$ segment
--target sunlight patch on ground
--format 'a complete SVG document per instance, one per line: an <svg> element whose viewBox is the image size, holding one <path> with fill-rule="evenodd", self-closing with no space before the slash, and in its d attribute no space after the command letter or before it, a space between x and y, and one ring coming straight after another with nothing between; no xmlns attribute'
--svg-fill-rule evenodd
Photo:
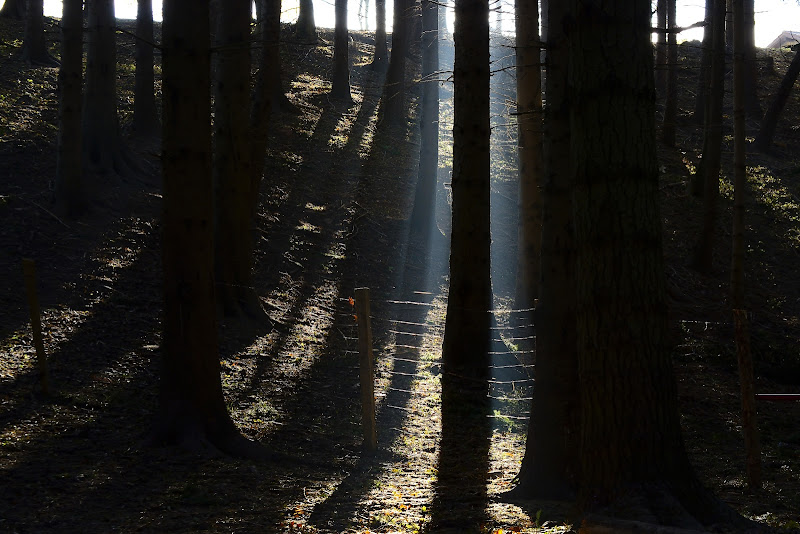
<svg viewBox="0 0 800 534"><path fill-rule="evenodd" d="M369 119L369 121L365 128L359 143L358 152L359 159L363 160L367 158L371 151L377 126L379 111L379 106L375 106L375 108Z"/></svg>

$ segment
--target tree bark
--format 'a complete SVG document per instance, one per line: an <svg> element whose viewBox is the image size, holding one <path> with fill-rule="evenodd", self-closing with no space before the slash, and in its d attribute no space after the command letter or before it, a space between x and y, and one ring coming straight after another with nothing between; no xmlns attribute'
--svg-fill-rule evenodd
<svg viewBox="0 0 800 534"><path fill-rule="evenodd" d="M717 207L719 192L719 177L721 157L722 133L722 108L724 93L724 70L725 66L724 31L725 0L715 0L713 35L713 52L711 82L704 132L703 157L696 174L702 185L704 204L702 229L699 234L691 265L700 272L710 273L712 268L714 238L716 233Z"/></svg>
<svg viewBox="0 0 800 534"><path fill-rule="evenodd" d="M657 0L656 8L657 18L657 29L661 30L657 34L655 67L656 77L656 87L659 92L665 90L667 83L667 34L663 30L666 30L668 26L667 18L667 4L668 0Z"/></svg>
<svg viewBox="0 0 800 534"><path fill-rule="evenodd" d="M515 5L517 106L519 175L518 259L515 298L515 309L530 309L538 297L541 272L542 197L541 188L543 160L542 152L543 120L542 94L538 8L535 3L522 0L517 0Z"/></svg>
<svg viewBox="0 0 800 534"><path fill-rule="evenodd" d="M386 28L386 0L376 0L376 20L375 47L374 56L372 64L372 69L381 70L386 67L388 56Z"/></svg>
<svg viewBox="0 0 800 534"><path fill-rule="evenodd" d="M59 71L59 86L60 90L58 148L55 187L55 202L57 211L71 217L79 215L86 209L86 193L83 182L81 156L82 152L81 117L83 40L82 35L82 0L64 0L61 24L62 37L61 42L61 65Z"/></svg>
<svg viewBox="0 0 800 534"><path fill-rule="evenodd" d="M137 9L135 56L136 66L134 84L134 111L132 127L136 134L143 137L150 138L158 136L160 128L155 99L154 58L153 46L154 42L152 0L138 0Z"/></svg>
<svg viewBox="0 0 800 534"><path fill-rule="evenodd" d="M726 0L726 11L725 34L725 41L727 49L732 50L734 46L734 34L735 30L734 26L733 7L733 0Z"/></svg>
<svg viewBox="0 0 800 534"><path fill-rule="evenodd" d="M393 25L391 54L380 105L379 117L391 124L400 124L406 117L406 109L404 105L405 95L405 68L406 58L409 48L409 14L410 0L394 0L394 21Z"/></svg>
<svg viewBox="0 0 800 534"><path fill-rule="evenodd" d="M577 336L581 406L581 480L578 503L583 512L612 507L618 510L643 502L647 514L659 523L689 529L735 519L735 515L703 488L694 475L683 445L678 412L676 386L669 354L667 311L659 198L649 0L622 0L600 7L593 0L578 0L578 10L570 46L571 87L575 100L570 112L574 177L577 307Z"/></svg>
<svg viewBox="0 0 800 534"><path fill-rule="evenodd" d="M347 22L347 0L335 0L335 22L334 45L334 71L332 80L331 97L335 100L350 103L352 99L350 92L349 51L349 42Z"/></svg>
<svg viewBox="0 0 800 534"><path fill-rule="evenodd" d="M264 46L262 53L266 55L271 75L265 79L267 85L263 88L270 92L272 103L272 113L292 106L287 97L283 85L282 62L280 52L280 27L281 0L261 0L263 4L263 15L262 28L264 38L263 42Z"/></svg>
<svg viewBox="0 0 800 534"><path fill-rule="evenodd" d="M435 224L436 190L438 173L439 137L438 23L438 3L433 0L423 0L422 75L423 90L422 101L422 114L420 122L420 160L413 212L411 218L411 230L416 235L428 239Z"/></svg>
<svg viewBox="0 0 800 534"><path fill-rule="evenodd" d="M666 74L667 72L665 107L662 128L662 140L667 146L674 147L675 145L677 113L678 109L677 100L677 48L676 35L674 31L677 26L676 19L676 0L664 0L667 4L667 28L669 31L667 42Z"/></svg>
<svg viewBox="0 0 800 534"><path fill-rule="evenodd" d="M800 49L799 47L793 59L782 80L780 86L771 103L769 108L764 116L758 133L755 139L754 147L759 150L766 151L771 147L778 120L789 98L792 88L800 73Z"/></svg>
<svg viewBox="0 0 800 534"><path fill-rule="evenodd" d="M755 25L754 14L754 0L745 0L744 7L744 58L746 69L746 74L744 78L745 92L745 108L747 115L753 118L760 119L763 113L758 95L758 70L756 56L755 36L754 29Z"/></svg>
<svg viewBox="0 0 800 534"><path fill-rule="evenodd" d="M313 0L299 0L299 12L297 21L295 25L295 36L300 42L311 44L316 43L318 39L315 22L314 13Z"/></svg>
<svg viewBox="0 0 800 534"><path fill-rule="evenodd" d="M43 0L27 0L27 9L25 15L25 22L24 41L22 51L22 58L28 63L32 65L53 67L58 65L58 61L48 53L45 37L43 14Z"/></svg>
<svg viewBox="0 0 800 534"><path fill-rule="evenodd" d="M443 348L444 372L480 378L487 378L492 301L492 292L490 276L490 228L489 205L490 198L489 43L489 11L488 0L456 0L454 87L453 166L452 181L452 219L449 292ZM395 43L392 53L392 62L399 51ZM394 36L398 37L402 33L395 29Z"/></svg>
<svg viewBox="0 0 800 534"><path fill-rule="evenodd" d="M713 32L713 8L715 0L706 0L705 8L704 31L701 47L701 63L698 75L698 83L695 101L694 116L695 123L704 124L706 108L708 104L707 99L713 53L712 54ZM701 193L695 193L697 197Z"/></svg>
<svg viewBox="0 0 800 534"><path fill-rule="evenodd" d="M16 20L21 20L25 15L26 0L5 0L2 8L0 8L0 17L4 18L8 18Z"/></svg>
<svg viewBox="0 0 800 534"><path fill-rule="evenodd" d="M569 21L574 20L574 4L570 2L551 2L547 19L552 22L549 28L546 76L545 134L543 140L544 160L542 218L541 280L538 304L535 311L536 339L535 387L533 394L525 454L519 475L519 485L514 491L527 498L569 499L575 492L577 480L578 432L577 423L578 405L574 275L575 271L572 194L573 183L570 164L570 132L569 115L570 103L568 90L569 54L566 31Z"/></svg>
<svg viewBox="0 0 800 534"><path fill-rule="evenodd" d="M164 189L162 225L163 229L164 309L162 348L163 353L159 405L154 431L154 441L242 456L258 456L262 450L238 432L225 407L220 377L213 268L213 221L211 156L209 7L208 0L165 0L163 15L163 80L164 96L163 157Z"/></svg>

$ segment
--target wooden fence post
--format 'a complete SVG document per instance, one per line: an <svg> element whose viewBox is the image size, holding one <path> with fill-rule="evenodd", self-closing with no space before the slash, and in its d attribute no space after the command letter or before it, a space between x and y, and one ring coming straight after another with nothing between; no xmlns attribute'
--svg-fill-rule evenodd
<svg viewBox="0 0 800 534"><path fill-rule="evenodd" d="M365 448L372 453L377 450L375 412L374 377L374 363L372 345L372 337L370 315L369 288L356 288L355 293L355 300L358 331L358 344L360 360L360 373L362 416L362 424Z"/></svg>
<svg viewBox="0 0 800 534"><path fill-rule="evenodd" d="M40 381L43 393L48 396L51 392L49 382L49 376L45 351L43 343L40 314L40 308L38 298L36 274L36 269L34 260L29 258L24 258L22 263L32 329L35 352L36 352Z"/></svg>
<svg viewBox="0 0 800 534"><path fill-rule="evenodd" d="M750 340L747 315L745 310L734 309L733 313L739 372L740 376L741 390L742 423L745 442L747 478L749 489L753 490L762 488L760 446L756 422L753 364L750 348Z"/></svg>

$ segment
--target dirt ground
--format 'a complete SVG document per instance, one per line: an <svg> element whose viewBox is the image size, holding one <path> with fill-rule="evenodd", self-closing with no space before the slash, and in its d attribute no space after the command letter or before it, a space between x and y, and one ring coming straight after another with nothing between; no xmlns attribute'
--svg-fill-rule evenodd
<svg viewBox="0 0 800 534"><path fill-rule="evenodd" d="M332 36L324 31L317 46L294 43L288 33L282 50L285 86L291 105L274 116L258 226L256 287L275 326L271 331L222 324L220 336L223 387L232 416L243 432L276 452L280 461L255 463L145 445L156 405L159 352L160 279L158 159L148 143L130 140L152 175L137 181L92 176L94 204L91 213L77 220L62 219L51 211L57 127L56 69L26 67L17 57L23 25L0 20L0 532L418 532L434 523L455 532L567 532L572 530L569 505L543 501L507 503L502 494L512 487L523 450L531 388L530 354L523 351L529 326L509 319L514 275L507 262L515 253L514 123L508 107L510 78L499 76L494 93L493 262L498 321L496 365L520 370L512 381L496 375L491 391L493 413L489 463L465 454L460 502L438 499L440 431L440 348L446 298L449 160L450 82L443 83L438 228L430 251L407 239L419 141L416 124L417 74L411 74L410 115L406 125L391 127L376 121L383 74L371 70L372 35L354 32L350 47L354 104L339 107L328 99ZM732 328L726 301L730 244L731 146L726 147L722 211L713 277L700 276L686 266L700 223L701 203L685 193L689 172L698 161L702 130L690 121L698 55L690 45L681 47L681 108L678 149L661 148L663 209L677 375L687 450L703 481L742 514L784 530L800 530L800 404L758 404L765 489L753 492L746 488ZM800 392L800 289L795 266L800 248L800 166L797 124L800 101L795 93L778 131L775 155L751 154L747 281L758 392ZM357 287L369 287L376 362L378 452L369 455L362 447L356 324L351 300ZM54 396L40 395L20 262L27 256L36 260L46 348ZM132 117L132 39L119 34L119 108L123 125ZM791 58L790 52L773 52L776 74L762 69L762 98L773 92ZM51 22L47 32L55 56L57 29Z"/></svg>

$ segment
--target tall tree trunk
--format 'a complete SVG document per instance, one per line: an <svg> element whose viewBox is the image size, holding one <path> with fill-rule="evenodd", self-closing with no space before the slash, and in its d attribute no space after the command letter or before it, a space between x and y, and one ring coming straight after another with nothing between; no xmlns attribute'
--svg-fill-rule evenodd
<svg viewBox="0 0 800 534"><path fill-rule="evenodd" d="M376 0L376 20L375 47L374 56L372 64L372 69L381 70L386 66L388 58L386 27L386 0Z"/></svg>
<svg viewBox="0 0 800 534"><path fill-rule="evenodd" d="M335 0L335 22L334 45L334 69L331 92L331 97L336 100L347 102L351 102L349 63L349 42L347 22L347 0Z"/></svg>
<svg viewBox="0 0 800 534"><path fill-rule="evenodd" d="M667 0L657 0L656 8L657 18L657 27L658 31L657 36L655 65L656 81L656 87L659 92L665 90L667 82L667 35L665 31L668 27L667 18Z"/></svg>
<svg viewBox="0 0 800 534"><path fill-rule="evenodd" d="M83 182L81 156L82 152L81 117L83 41L82 22L82 0L64 0L61 24L61 65L59 71L59 124L57 165L55 185L55 203L58 211L68 216L80 215L86 208L86 193Z"/></svg>
<svg viewBox="0 0 800 534"><path fill-rule="evenodd" d="M704 134L703 157L696 174L701 181L704 201L703 228L699 234L692 262L693 267L703 273L710 273L712 268L713 248L716 229L722 138L722 106L724 94L725 47L724 38L725 0L715 0L713 35L713 53L711 82Z"/></svg>
<svg viewBox="0 0 800 534"><path fill-rule="evenodd" d="M261 0L263 4L263 15L262 30L264 34L264 45L262 54L266 54L272 73L267 80L268 84L265 88L271 95L273 112L291 107L283 87L282 61L280 54L280 27L281 0Z"/></svg>
<svg viewBox="0 0 800 534"><path fill-rule="evenodd" d="M422 113L420 124L420 156L418 178L416 188L414 206L411 219L412 233L427 239L435 223L436 191L438 173L439 119L438 38L438 3L433 0L423 0L422 77L423 82Z"/></svg>
<svg viewBox="0 0 800 534"><path fill-rule="evenodd" d="M535 311L536 339L535 387L533 397L525 454L519 475L519 494L530 498L567 499L573 494L578 475L576 467L578 451L577 409L578 405L574 275L575 271L572 196L573 181L571 173L568 74L570 69L566 30L569 21L574 20L574 4L570 2L551 2L547 18L551 22L547 44L546 77L545 135L543 139L544 167L542 190L542 225L541 280L538 304Z"/></svg>
<svg viewBox="0 0 800 534"><path fill-rule="evenodd" d="M252 190L253 161L249 149L250 77L250 27L251 13L249 0L226 0L219 11L216 47L219 51L218 72L215 100L213 181L215 189L215 267L218 303L224 317L247 318L268 321L253 286L252 272L253 262L253 221L251 205L258 191Z"/></svg>
<svg viewBox="0 0 800 534"><path fill-rule="evenodd" d="M489 21L488 0L456 0L454 92L453 161L452 186L452 219L449 292L443 348L444 372L479 377L487 377L492 301L492 292L490 274L490 194L489 47ZM392 62L399 51L395 43L392 53ZM395 29L394 36L398 37L402 33Z"/></svg>
<svg viewBox="0 0 800 534"><path fill-rule="evenodd" d="M726 0L726 13L725 32L725 36L726 48L732 50L734 45L734 31L733 4L733 0Z"/></svg>
<svg viewBox="0 0 800 534"><path fill-rule="evenodd" d="M26 0L6 0L0 10L0 17L4 18L8 18L21 21L25 14Z"/></svg>
<svg viewBox="0 0 800 534"><path fill-rule="evenodd" d="M518 256L515 303L517 310L533 307L534 299L538 298L541 269L542 198L541 189L543 160L542 151L542 94L538 8L535 2L517 0L515 6L517 106L519 175L519 203Z"/></svg>
<svg viewBox="0 0 800 534"><path fill-rule="evenodd" d="M676 17L676 0L664 0L667 4L667 29L669 30L667 48L667 73L665 107L662 128L662 140L667 146L674 147L675 145L677 113L678 109L677 100L677 47L675 29L677 28Z"/></svg>
<svg viewBox="0 0 800 534"><path fill-rule="evenodd" d="M712 54L713 32L713 17L715 0L706 0L705 9L704 28L703 38L701 46L701 62L698 74L698 83L695 101L694 116L695 123L704 124L706 108L708 104L707 97L711 74L710 75L713 52Z"/></svg>
<svg viewBox="0 0 800 534"><path fill-rule="evenodd" d="M316 43L318 38L316 28L314 13L313 0L299 0L299 12L297 21L295 27L295 38L304 43Z"/></svg>
<svg viewBox="0 0 800 534"><path fill-rule="evenodd" d="M405 95L405 68L406 58L409 48L409 14L411 2L407 0L394 0L394 11L391 54L380 105L379 115L390 124L399 124L405 119L407 110L404 105Z"/></svg>
<svg viewBox="0 0 800 534"><path fill-rule="evenodd" d="M780 86L771 103L761 123L760 129L755 139L754 147L759 150L766 151L770 148L777 127L777 123L781 113L787 102L793 86L797 79L800 72L800 49L799 47L793 59L782 80Z"/></svg>
<svg viewBox="0 0 800 534"><path fill-rule="evenodd" d="M127 176L137 174L132 167L133 163L121 138L117 111L115 19L112 0L88 0L89 24L85 87L82 122L84 165L87 170L101 174L115 173Z"/></svg>
<svg viewBox="0 0 800 534"><path fill-rule="evenodd" d="M758 71L756 53L755 39L754 0L746 0L744 4L744 14L745 18L744 29L744 57L746 69L746 74L744 79L745 89L745 106L746 112L751 118L760 119L763 113L758 95Z"/></svg>
<svg viewBox="0 0 800 534"><path fill-rule="evenodd" d="M164 307L162 349L163 353L159 405L154 431L155 442L180 444L190 448L213 448L232 455L257 456L262 450L239 433L229 415L224 401L220 377L213 268L213 207L211 162L209 0L165 0L163 15L163 77L164 99L163 154L164 189L163 236Z"/></svg>
<svg viewBox="0 0 800 534"><path fill-rule="evenodd" d="M675 379L669 354L667 312L659 198L649 0L618 0L601 8L592 0L580 0L570 47L572 92L575 98L570 114L575 185L574 202L576 251L577 333L581 403L581 478L579 503L583 511L608 507L642 506L660 522L695 527L732 519L728 510L701 487L690 466L681 436Z"/></svg>
<svg viewBox="0 0 800 534"><path fill-rule="evenodd" d="M134 111L132 127L138 136L149 137L157 136L160 128L155 99L155 84L153 68L154 64L154 56L153 47L154 41L152 0L138 0L136 29L137 39L135 45L135 58L136 64L134 86Z"/></svg>
<svg viewBox="0 0 800 534"><path fill-rule="evenodd" d="M734 17L735 31L733 64L734 72L734 82L733 86L734 106L733 114L734 122L734 199L732 241L731 278L731 304L733 310L744 310L744 260L745 256L744 227L746 172L745 107L744 79L746 75L744 57L745 35L742 31L744 24L744 0L734 0L733 5L735 10Z"/></svg>
<svg viewBox="0 0 800 534"><path fill-rule="evenodd" d="M27 8L25 16L25 24L24 41L22 51L22 57L28 64L43 66L57 66L58 62L50 55L47 49L44 30L43 9L43 0L27 0Z"/></svg>

